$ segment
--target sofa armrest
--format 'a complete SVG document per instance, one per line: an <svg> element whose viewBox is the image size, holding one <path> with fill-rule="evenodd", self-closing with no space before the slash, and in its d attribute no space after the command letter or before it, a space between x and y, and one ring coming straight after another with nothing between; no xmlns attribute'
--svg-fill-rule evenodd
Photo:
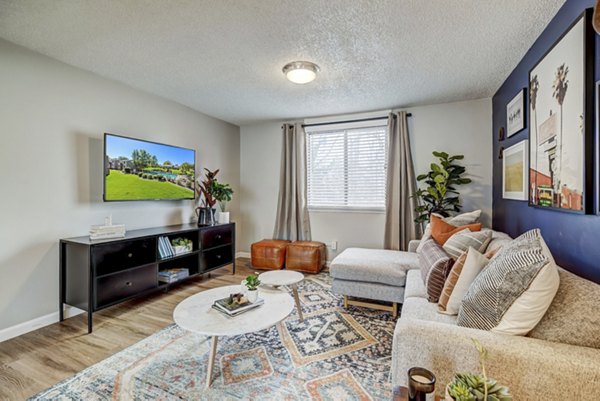
<svg viewBox="0 0 600 401"><path fill-rule="evenodd" d="M394 386L407 384L407 372L410 367L418 366L430 369L437 377L436 393L442 396L446 385L456 372L480 372L478 354L471 339L477 339L488 351L489 357L486 363L488 376L509 387L514 400L527 400L542 399L546 401L570 399L585 400L593 400L600 392L600 349L596 349L551 342L527 337L511 336L457 326L450 324L406 318L400 318L394 333L392 359L392 382Z"/></svg>
<svg viewBox="0 0 600 401"><path fill-rule="evenodd" d="M420 240L410 240L408 246L408 252L415 253L420 242Z"/></svg>

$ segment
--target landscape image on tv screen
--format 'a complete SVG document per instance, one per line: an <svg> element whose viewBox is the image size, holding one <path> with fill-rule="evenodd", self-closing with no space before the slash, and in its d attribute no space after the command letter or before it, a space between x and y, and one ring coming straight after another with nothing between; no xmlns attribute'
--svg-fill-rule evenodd
<svg viewBox="0 0 600 401"><path fill-rule="evenodd" d="M186 199L195 199L195 151L193 150L109 134L105 134L105 170L104 201L139 200Z"/></svg>

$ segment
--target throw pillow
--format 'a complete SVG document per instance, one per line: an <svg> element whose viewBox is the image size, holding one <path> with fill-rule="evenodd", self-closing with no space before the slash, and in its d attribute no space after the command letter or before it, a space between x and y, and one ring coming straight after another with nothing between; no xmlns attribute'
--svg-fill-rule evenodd
<svg viewBox="0 0 600 401"><path fill-rule="evenodd" d="M461 226L478 223L480 222L481 210L475 210L475 211L463 213L455 216L444 217L436 213L431 214L442 218L446 222L455 226ZM418 246L416 252L419 253L422 247L422 242L430 238L431 238L431 225L427 224L424 231L421 241Z"/></svg>
<svg viewBox="0 0 600 401"><path fill-rule="evenodd" d="M425 242L422 250L418 257L420 265L422 277L426 287L429 302L438 302L441 293L448 274L452 266L452 259L435 240L430 239Z"/></svg>
<svg viewBox="0 0 600 401"><path fill-rule="evenodd" d="M457 325L512 335L524 335L531 331L543 317L551 303L558 289L560 279L555 262L546 256L547 249L538 229L526 233L504 246L475 280L464 297L459 311Z"/></svg>
<svg viewBox="0 0 600 401"><path fill-rule="evenodd" d="M443 245L451 236L458 232L468 229L473 232L481 230L481 224L479 223L465 225L457 227L444 221L439 217L435 215L431 215L431 234L433 238L439 245Z"/></svg>
<svg viewBox="0 0 600 401"><path fill-rule="evenodd" d="M476 232L472 232L468 228L453 235L443 244L443 248L452 258L456 259L463 253L467 251L470 247L475 248L478 252L482 253L486 250L488 245L491 240L492 234L490 230Z"/></svg>
<svg viewBox="0 0 600 401"><path fill-rule="evenodd" d="M470 247L467 252L463 253L454 264L446 281L438 304L438 310L442 313L452 315L457 315L463 298L470 286L477 276L489 262L488 258L473 247Z"/></svg>

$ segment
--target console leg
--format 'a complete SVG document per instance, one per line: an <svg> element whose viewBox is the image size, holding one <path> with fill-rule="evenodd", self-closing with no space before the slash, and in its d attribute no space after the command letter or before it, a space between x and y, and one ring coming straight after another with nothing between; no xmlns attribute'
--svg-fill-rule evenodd
<svg viewBox="0 0 600 401"><path fill-rule="evenodd" d="M93 323L93 313L90 311L88 311L88 334L92 333Z"/></svg>
<svg viewBox="0 0 600 401"><path fill-rule="evenodd" d="M59 245L59 257L60 261L59 262L60 266L59 267L59 320L61 323L64 319L64 312L65 290L65 285L64 283L66 267L66 249L65 251L66 244L61 242Z"/></svg>

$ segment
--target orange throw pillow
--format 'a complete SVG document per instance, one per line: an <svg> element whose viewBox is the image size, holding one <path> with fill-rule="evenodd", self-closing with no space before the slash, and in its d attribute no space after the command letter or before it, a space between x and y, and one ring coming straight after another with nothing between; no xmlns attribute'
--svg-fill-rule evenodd
<svg viewBox="0 0 600 401"><path fill-rule="evenodd" d="M431 229L431 234L433 238L439 245L443 245L451 236L458 232L468 229L472 232L481 231L482 226L481 223L471 224L458 227L453 225L446 222L441 218L437 216L432 214L430 223Z"/></svg>

